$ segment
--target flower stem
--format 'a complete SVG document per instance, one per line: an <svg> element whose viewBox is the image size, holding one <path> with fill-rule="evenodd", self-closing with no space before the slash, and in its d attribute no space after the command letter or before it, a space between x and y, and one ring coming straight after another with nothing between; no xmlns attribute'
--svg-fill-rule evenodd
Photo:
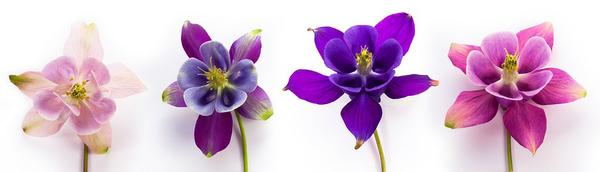
<svg viewBox="0 0 600 172"><path fill-rule="evenodd" d="M248 172L248 165L247 148L246 139L244 127L243 122L240 116L240 114L234 111L235 116L236 114L236 119L237 119L240 131L242 145L243 157L244 172Z"/></svg>
<svg viewBox="0 0 600 172"><path fill-rule="evenodd" d="M508 130L506 130L506 143L507 167L507 171L509 172L513 172L512 154L511 141L511 136Z"/></svg>
<svg viewBox="0 0 600 172"><path fill-rule="evenodd" d="M383 150L377 129L376 129L374 133L375 138L379 154L380 161L381 165L381 172L386 172L386 166L384 154Z"/></svg>
<svg viewBox="0 0 600 172"><path fill-rule="evenodd" d="M83 151L83 172L88 172L88 159L89 149L84 143L83 148L84 146Z"/></svg>

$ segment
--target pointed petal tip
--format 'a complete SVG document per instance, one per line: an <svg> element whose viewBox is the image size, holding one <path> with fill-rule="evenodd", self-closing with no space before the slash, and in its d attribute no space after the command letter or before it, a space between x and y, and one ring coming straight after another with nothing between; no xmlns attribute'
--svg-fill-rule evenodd
<svg viewBox="0 0 600 172"><path fill-rule="evenodd" d="M431 80L430 83L431 86L438 86L439 85L439 81L437 80Z"/></svg>
<svg viewBox="0 0 600 172"><path fill-rule="evenodd" d="M269 119L273 114L273 110L274 109L270 108L268 110L263 113L259 115L259 119L263 121L265 121Z"/></svg>
<svg viewBox="0 0 600 172"><path fill-rule="evenodd" d="M306 29L308 30L307 31L313 32L314 34L315 31L316 30L310 27Z"/></svg>
<svg viewBox="0 0 600 172"><path fill-rule="evenodd" d="M364 143L364 140L357 140L354 148L356 150L360 148Z"/></svg>
<svg viewBox="0 0 600 172"><path fill-rule="evenodd" d="M169 93L168 89L165 89L162 93L161 98L162 96L162 100L164 103L168 103L169 99Z"/></svg>
<svg viewBox="0 0 600 172"><path fill-rule="evenodd" d="M261 34L262 33L262 29L254 29L256 30L252 30L250 33L255 36L257 36Z"/></svg>
<svg viewBox="0 0 600 172"><path fill-rule="evenodd" d="M204 155L208 158L211 158L213 156L212 152L208 152L207 154Z"/></svg>
<svg viewBox="0 0 600 172"><path fill-rule="evenodd" d="M452 129L456 129L456 123L448 121L446 121L444 125L445 125L445 127Z"/></svg>
<svg viewBox="0 0 600 172"><path fill-rule="evenodd" d="M19 75L9 75L9 78L10 82L14 84L15 85L17 85L22 82L21 79L17 76Z"/></svg>

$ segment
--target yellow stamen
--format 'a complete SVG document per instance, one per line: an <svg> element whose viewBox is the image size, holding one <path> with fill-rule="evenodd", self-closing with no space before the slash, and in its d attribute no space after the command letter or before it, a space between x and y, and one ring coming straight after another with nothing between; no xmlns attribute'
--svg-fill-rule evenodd
<svg viewBox="0 0 600 172"><path fill-rule="evenodd" d="M366 46L362 46L361 49L360 53L356 53L355 55L356 59L356 63L358 68L358 72L361 74L365 75L370 73L372 68L372 59L373 55L368 49Z"/></svg>
<svg viewBox="0 0 600 172"><path fill-rule="evenodd" d="M85 85L86 85L88 81L86 80L79 83L74 84L71 88L70 91L66 92L66 95L76 100L83 100L88 98L86 88L85 90Z"/></svg>

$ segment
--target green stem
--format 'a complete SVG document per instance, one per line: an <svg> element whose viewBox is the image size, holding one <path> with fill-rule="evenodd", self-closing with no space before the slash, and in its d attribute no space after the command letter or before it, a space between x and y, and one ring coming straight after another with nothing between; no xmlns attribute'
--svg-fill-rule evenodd
<svg viewBox="0 0 600 172"><path fill-rule="evenodd" d="M377 129L376 129L374 134L378 150L379 154L380 161L381 165L381 172L386 172L386 166L384 154L383 150Z"/></svg>
<svg viewBox="0 0 600 172"><path fill-rule="evenodd" d="M507 167L507 171L509 172L513 172L512 154L511 141L511 136L508 130L506 132L506 143Z"/></svg>
<svg viewBox="0 0 600 172"><path fill-rule="evenodd" d="M234 111L236 118L237 119L240 131L242 146L243 154L243 158L244 172L248 172L248 163L247 152L247 148L245 132L243 122L240 116L240 114Z"/></svg>
<svg viewBox="0 0 600 172"><path fill-rule="evenodd" d="M83 172L88 172L88 158L89 150L88 148L84 143L83 148L84 146L83 153Z"/></svg>

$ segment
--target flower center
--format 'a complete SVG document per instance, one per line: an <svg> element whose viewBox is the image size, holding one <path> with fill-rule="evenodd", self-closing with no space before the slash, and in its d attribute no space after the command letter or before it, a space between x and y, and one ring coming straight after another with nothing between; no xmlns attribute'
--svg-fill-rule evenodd
<svg viewBox="0 0 600 172"><path fill-rule="evenodd" d="M211 89L219 89L225 87L228 82L228 80L226 76L224 71L222 69L218 68L215 66L211 66L203 75L205 76L208 81L208 84Z"/></svg>
<svg viewBox="0 0 600 172"><path fill-rule="evenodd" d="M372 66L372 59L373 55L372 52L369 52L367 47L366 46L362 46L361 49L360 53L357 53L355 54L358 71L360 74L365 75L369 74L371 72Z"/></svg>
<svg viewBox="0 0 600 172"><path fill-rule="evenodd" d="M71 88L70 91L66 92L66 95L74 99L79 100L83 100L88 98L87 93L85 87L88 81L86 80L79 83L74 84Z"/></svg>
<svg viewBox="0 0 600 172"><path fill-rule="evenodd" d="M518 55L516 54L510 54L505 48L506 55L505 59L501 66L503 70L503 74L502 77L505 82L511 82L515 81L518 76L518 65L517 61L518 59Z"/></svg>

